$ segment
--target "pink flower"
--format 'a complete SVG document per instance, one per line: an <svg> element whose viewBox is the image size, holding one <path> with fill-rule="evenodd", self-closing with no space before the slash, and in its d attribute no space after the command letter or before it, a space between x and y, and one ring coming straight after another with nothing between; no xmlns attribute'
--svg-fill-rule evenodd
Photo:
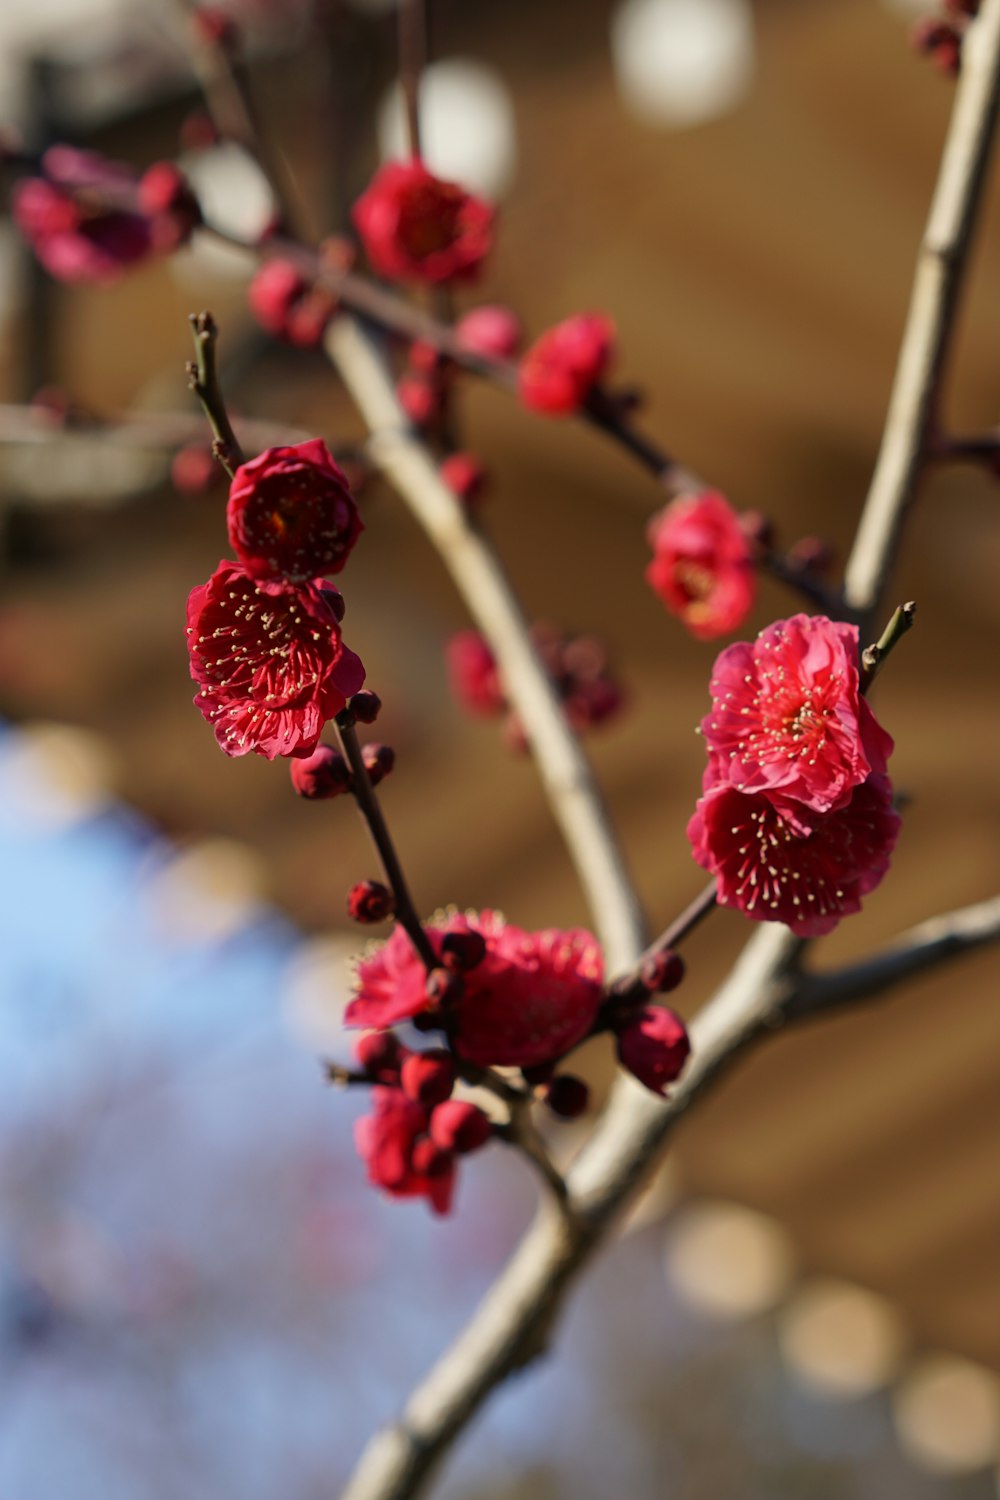
<svg viewBox="0 0 1000 1500"><path fill-rule="evenodd" d="M366 1164L370 1183L397 1197L425 1196L436 1214L449 1213L453 1197L455 1170L452 1155L429 1139L430 1111L424 1106L406 1097L400 1089L379 1085L372 1089L373 1114L355 1121L355 1142L358 1153Z"/></svg>
<svg viewBox="0 0 1000 1500"><path fill-rule="evenodd" d="M511 359L515 357L521 344L522 332L519 320L509 308L499 305L484 305L473 309L459 320L455 328L456 340L463 349L490 359Z"/></svg>
<svg viewBox="0 0 1000 1500"><path fill-rule="evenodd" d="M250 308L261 327L268 333L295 346L311 348L318 346L336 307L336 300L321 288L312 286L291 261L277 258L267 262L258 271L251 282L247 294Z"/></svg>
<svg viewBox="0 0 1000 1500"><path fill-rule="evenodd" d="M519 369L519 391L521 399L527 408L549 415L565 415L577 411L607 370L614 354L615 328L610 319L600 313L577 314L542 334L522 358Z"/></svg>
<svg viewBox="0 0 1000 1500"><path fill-rule="evenodd" d="M335 589L311 582L297 584L255 580L239 565L223 560L207 582L191 591L186 609L191 675L200 688L194 702L213 729L220 746L227 755L308 756L315 748L325 723L344 707L348 698L362 686L365 673L360 659L343 644L339 623L341 598Z"/></svg>
<svg viewBox="0 0 1000 1500"><path fill-rule="evenodd" d="M893 744L859 693L857 626L799 614L765 628L752 643L739 642L723 650L716 661L710 685L713 704L701 727L711 754L705 788L724 781L743 792L779 794L819 813L841 807L872 772L884 773Z"/></svg>
<svg viewBox="0 0 1000 1500"><path fill-rule="evenodd" d="M874 774L854 789L847 804L822 814L780 795L748 795L721 781L707 791L699 801L687 831L696 861L716 877L719 904L736 908L752 919L784 922L797 936L812 937L831 932L843 916L859 911L862 898L878 885L887 871L901 821L892 806L892 786L886 775Z"/></svg>
<svg viewBox="0 0 1000 1500"><path fill-rule="evenodd" d="M42 157L43 176L22 181L13 192L13 218L44 267L54 277L60 280L106 282L116 279L127 268L151 255L154 247L150 220L133 208L137 185L129 170L96 154L54 145Z"/></svg>
<svg viewBox="0 0 1000 1500"><path fill-rule="evenodd" d="M478 932L486 942L485 956L463 976L462 992L449 1016L452 1044L460 1057L483 1066L531 1066L559 1058L591 1031L602 999L603 961L597 941L584 930L527 932L505 921L499 913L486 911L466 914L454 913L426 927L434 952L441 956L443 938L450 933ZM402 930L398 927L388 941L359 962L356 978L356 996L345 1012L347 1025L384 1028L427 1011L426 972Z"/></svg>
<svg viewBox="0 0 1000 1500"><path fill-rule="evenodd" d="M341 571L363 527L346 478L320 438L293 446L272 448L238 467L231 485L226 515L230 541L245 569L252 577L301 580Z"/></svg>
<svg viewBox="0 0 1000 1500"><path fill-rule="evenodd" d="M200 206L187 179L173 161L160 161L148 168L138 183L137 195L139 207L150 221L150 230L155 250L168 253L187 243L193 232L202 222Z"/></svg>
<svg viewBox="0 0 1000 1500"><path fill-rule="evenodd" d="M494 213L492 205L471 195L459 186L434 177L420 161L384 164L354 207L352 216L372 266L380 274L391 279L436 284L473 278L491 248Z"/></svg>
<svg viewBox="0 0 1000 1500"><path fill-rule="evenodd" d="M675 499L651 519L646 534L654 553L645 575L648 583L670 612L678 616L696 639L709 640L737 628L752 608L756 589L750 544L734 511L721 494L709 490Z"/></svg>

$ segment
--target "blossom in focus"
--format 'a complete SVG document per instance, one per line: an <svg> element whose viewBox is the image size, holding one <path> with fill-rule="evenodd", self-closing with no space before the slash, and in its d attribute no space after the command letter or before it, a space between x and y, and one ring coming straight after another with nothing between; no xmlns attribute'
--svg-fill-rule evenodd
<svg viewBox="0 0 1000 1500"><path fill-rule="evenodd" d="M885 773L894 742L878 723L859 690L859 636L857 626L800 614L764 628L752 643L738 642L724 649L716 660L711 680L712 707L700 725L711 755L705 786L724 781L744 792L779 793L819 813L843 806L872 772Z"/></svg>
<svg viewBox="0 0 1000 1500"><path fill-rule="evenodd" d="M645 572L647 582L669 611L678 616L696 639L709 640L738 628L753 606L756 583L750 543L729 503L718 492L708 491L677 497L652 518L646 533L654 555Z"/></svg>
<svg viewBox="0 0 1000 1500"><path fill-rule="evenodd" d="M860 910L861 898L877 887L885 874L899 833L900 819L892 804L892 788L888 776L875 772L853 790L847 803L830 812L818 812L781 794L747 794L722 781L712 787L699 800L687 831L696 861L716 877L718 903L738 909L752 919L784 922L799 937L815 937L832 931L842 917Z"/></svg>
<svg viewBox="0 0 1000 1500"><path fill-rule="evenodd" d="M611 320L602 314L586 313L571 317L541 335L521 359L518 376L520 398L528 408L549 415L566 415L578 410L609 367L614 354L615 328Z"/></svg>
<svg viewBox="0 0 1000 1500"><path fill-rule="evenodd" d="M434 952L441 956L446 935L476 932L485 940L485 955L463 975L460 993L448 1015L451 1041L458 1056L483 1066L533 1066L560 1057L591 1031L602 999L603 959L597 940L581 929L529 932L506 922L498 912L452 913L427 925L426 931ZM388 941L365 956L357 965L355 997L346 1010L346 1024L383 1029L427 1011L427 973L402 929L397 927Z"/></svg>
<svg viewBox="0 0 1000 1500"><path fill-rule="evenodd" d="M237 468L231 486L226 515L231 544L247 572L253 577L301 580L341 571L363 527L346 478L320 438L293 446L271 448Z"/></svg>
<svg viewBox="0 0 1000 1500"><path fill-rule="evenodd" d="M106 282L116 279L129 267L148 257L155 249L150 219L130 206L136 198L136 181L128 169L93 153L62 145L49 148L42 157L42 176L28 179L16 185L12 197L13 218L47 272L59 280Z"/></svg>
<svg viewBox="0 0 1000 1500"><path fill-rule="evenodd" d="M268 334L298 347L311 348L318 346L328 324L336 309L336 299L322 288L312 285L290 260L275 258L265 263L254 276L247 291L248 303L258 323Z"/></svg>
<svg viewBox="0 0 1000 1500"><path fill-rule="evenodd" d="M441 180L432 175L420 161L390 162L379 169L368 188L354 205L352 216L374 271L390 279L435 284L470 279L475 275L492 246L494 210L489 203L466 192L459 185Z"/></svg>
<svg viewBox="0 0 1000 1500"><path fill-rule="evenodd" d="M430 1110L404 1094L400 1088L378 1085L371 1092L373 1113L356 1121L354 1128L356 1149L367 1167L369 1182L396 1197L425 1196L438 1215L448 1214L453 1198L455 1171L453 1155L429 1140Z"/></svg>
<svg viewBox="0 0 1000 1500"><path fill-rule="evenodd" d="M194 702L213 729L220 746L227 755L307 756L315 749L325 723L344 707L348 698L362 686L365 674L361 660L344 645L339 626L342 602L337 590L314 581L296 584L255 579L240 565L223 560L208 581L190 592L187 609L187 634L191 674L199 689Z"/></svg>

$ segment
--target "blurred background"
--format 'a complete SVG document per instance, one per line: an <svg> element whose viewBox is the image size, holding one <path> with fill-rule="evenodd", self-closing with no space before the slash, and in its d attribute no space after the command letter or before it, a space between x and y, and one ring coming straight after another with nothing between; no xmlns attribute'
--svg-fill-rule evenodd
<svg viewBox="0 0 1000 1500"><path fill-rule="evenodd" d="M352 1152L349 1123L364 1103L324 1089L316 1057L347 1053L339 1023L358 935L343 914L346 888L374 872L363 831L347 806L296 800L284 766L222 757L191 700L182 632L185 597L227 551L222 491L179 493L164 446L110 445L22 406L45 387L102 419L126 411L196 415L184 381L189 311L211 306L221 326L226 388L237 411L350 444L361 427L324 359L270 343L246 312L247 264L203 241L106 289L48 282L5 221L0 232L0 714L0 1495L9 1500L326 1496L471 1309L529 1218L534 1184L499 1145L463 1170L455 1219L432 1223L423 1204L377 1200ZM575 310L605 309L618 323L621 377L647 393L642 422L680 460L775 521L783 543L817 533L847 552L876 450L920 233L954 88L906 40L918 6L863 0L516 0L473 6L435 0L423 101L428 164L500 200L501 234L487 276L459 302L510 302L533 334ZM914 1497L995 1495L1000 1458L1000 1028L996 957L984 952L876 1006L772 1041L686 1120L662 1174L576 1300L551 1359L497 1398L440 1483L446 1496ZM463 439L491 468L487 524L532 615L609 641L629 711L588 741L655 927L701 887L683 835L701 775L700 719L714 649L690 641L644 585L644 522L661 501L654 484L594 432L532 417L500 393L470 382L459 397ZM420 908L497 905L529 928L588 921L529 761L509 754L495 725L466 721L450 696L442 648L465 620L443 569L393 494L371 483L361 496L367 530L346 577L347 635L385 704L378 732L399 755L383 799ZM919 624L880 685L880 716L896 738L895 780L911 799L890 879L815 955L839 963L933 913L991 894L999 887L996 668L1000 534L996 478L970 467L931 475L907 533L892 597L919 601ZM181 14L151 0L39 0L0 11L0 115L34 147L68 139L138 167L178 153L212 214L244 235L261 232L274 207L252 163L235 147L199 145ZM249 42L249 82L312 236L340 229L381 155L399 149L394 119L395 21L391 0L231 0ZM1000 197L990 188L971 270L946 409L956 431L980 431L1000 418ZM740 917L720 911L691 941L678 1009L696 1010L746 937ZM798 606L764 584L752 629ZM611 1080L604 1048L581 1059L599 1094ZM569 1155L579 1139L563 1125L553 1143Z"/></svg>

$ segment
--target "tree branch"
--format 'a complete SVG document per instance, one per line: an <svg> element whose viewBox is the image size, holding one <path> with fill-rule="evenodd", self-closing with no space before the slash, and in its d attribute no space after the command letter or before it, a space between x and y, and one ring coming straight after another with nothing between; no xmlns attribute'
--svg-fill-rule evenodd
<svg viewBox="0 0 1000 1500"><path fill-rule="evenodd" d="M525 729L555 815L568 846L600 934L607 961L612 971L632 965L643 943L643 917L595 779L528 636L527 623L494 552L443 481L431 456L410 428L395 396L392 379L372 336L350 316L335 318L326 337L326 349L366 420L372 434L369 449L373 462L397 489L437 547L471 613L491 642L512 700Z"/></svg>
<svg viewBox="0 0 1000 1500"><path fill-rule="evenodd" d="M818 1015L846 1004L881 997L914 974L926 972L953 958L1000 940L1000 895L932 918L907 931L887 948L854 965L826 973L802 973L795 991L783 1009L782 1017L791 1020Z"/></svg>
<svg viewBox="0 0 1000 1500"><path fill-rule="evenodd" d="M871 616L880 599L898 546L900 530L914 495L923 459L933 451L942 373L953 336L957 303L995 129L1000 93L1000 6L986 2L963 40L961 73L928 219L920 248L881 446L845 579L846 602L859 613Z"/></svg>
<svg viewBox="0 0 1000 1500"><path fill-rule="evenodd" d="M791 1013L795 995L820 982L798 968L804 945L784 928L764 925L748 942L730 975L692 1024L692 1058L670 1099L660 1100L623 1076L569 1176L565 1216L545 1207L462 1334L411 1397L398 1424L374 1436L341 1500L409 1500L495 1385L540 1351L568 1285L608 1231L618 1210L655 1164L658 1150L692 1101L759 1037ZM956 99L921 255L883 445L848 567L848 604L866 616L877 609L930 430L939 378L995 122L1000 81L1000 0L984 0L979 19L970 27ZM499 628L498 656L512 690L524 694L524 713L542 770L592 900L608 880L621 882L612 969L636 963L641 943L623 870L614 875L617 853L597 801L586 797L578 829L576 797L562 802L565 725L523 636L523 623L495 563L445 492L419 442L402 429L391 386L368 337L346 318L328 336L328 350L375 432L377 460L410 503L446 556L459 586L488 634ZM924 937L867 964L864 984L893 983L919 962L936 962L973 944L923 926ZM499 608L484 607L479 596L484 579ZM591 839L582 829L597 833L593 869ZM850 987L841 974L843 999ZM825 980L832 997L835 977Z"/></svg>

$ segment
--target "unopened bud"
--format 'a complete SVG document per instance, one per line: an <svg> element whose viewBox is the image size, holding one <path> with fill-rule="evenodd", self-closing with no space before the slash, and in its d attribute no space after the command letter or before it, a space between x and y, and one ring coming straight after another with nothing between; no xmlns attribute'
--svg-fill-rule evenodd
<svg viewBox="0 0 1000 1500"><path fill-rule="evenodd" d="M545 1095L545 1101L550 1109L558 1116L568 1119L577 1118L586 1111L589 1103L589 1087L583 1080L573 1075L563 1074L553 1079Z"/></svg>
<svg viewBox="0 0 1000 1500"><path fill-rule="evenodd" d="M300 796L310 800L320 800L336 796L351 790L351 775L349 767L341 754L328 745L320 745L310 756L290 759L290 774L293 787Z"/></svg>
<svg viewBox="0 0 1000 1500"><path fill-rule="evenodd" d="M489 1140L493 1129L490 1119L476 1106L468 1101L449 1099L436 1107L431 1115L430 1128L431 1139L442 1149L464 1154L477 1150Z"/></svg>
<svg viewBox="0 0 1000 1500"><path fill-rule="evenodd" d="M453 1167L453 1153L439 1145L429 1137L423 1137L415 1142L411 1154L411 1165L414 1172L420 1176L433 1179L443 1176Z"/></svg>
<svg viewBox="0 0 1000 1500"><path fill-rule="evenodd" d="M358 1065L374 1079L382 1082L393 1081L398 1077L404 1056L404 1051L393 1032L368 1032L355 1043L355 1057Z"/></svg>
<svg viewBox="0 0 1000 1500"><path fill-rule="evenodd" d="M366 689L355 694L350 700L350 707L352 715L357 722L368 724L375 722L382 707L382 702L377 694Z"/></svg>
<svg viewBox="0 0 1000 1500"><path fill-rule="evenodd" d="M381 922L393 915L395 907L394 894L383 884L372 879L356 883L349 892L347 906L349 916L358 923L368 924Z"/></svg>
<svg viewBox="0 0 1000 1500"><path fill-rule="evenodd" d="M678 987L683 980L686 970L684 961L679 954L669 949L665 949L650 955L643 962L640 971L640 975L643 986L649 993L668 993Z"/></svg>
<svg viewBox="0 0 1000 1500"><path fill-rule="evenodd" d="M376 786L393 770L395 762L395 752L390 746L376 743L370 743L362 747L362 759L372 785Z"/></svg>
<svg viewBox="0 0 1000 1500"><path fill-rule="evenodd" d="M621 1064L649 1089L660 1095L678 1077L690 1052L690 1044L684 1022L669 1009L658 1007L649 1007L620 1028L617 1040L618 1057Z"/></svg>
<svg viewBox="0 0 1000 1500"><path fill-rule="evenodd" d="M818 573L826 572L834 561L834 552L832 546L821 538L812 535L801 539L792 545L787 554L788 560L794 567Z"/></svg>
<svg viewBox="0 0 1000 1500"><path fill-rule="evenodd" d="M764 549L770 548L774 542L774 529L773 522L762 511L751 509L740 513L738 518L741 529L746 537L753 543Z"/></svg>
<svg viewBox="0 0 1000 1500"><path fill-rule="evenodd" d="M446 968L454 972L466 972L475 968L484 959L487 949L486 942L481 933L474 931L447 933L442 940L442 960Z"/></svg>
<svg viewBox="0 0 1000 1500"><path fill-rule="evenodd" d="M406 1059L401 1072L401 1085L404 1093L411 1099L430 1109L450 1098L457 1076L456 1065L451 1055L441 1047L422 1052L414 1052Z"/></svg>
<svg viewBox="0 0 1000 1500"><path fill-rule="evenodd" d="M460 976L444 968L434 968L428 974L425 989L426 998L432 1007L440 1009L448 1007L460 999L465 989Z"/></svg>
<svg viewBox="0 0 1000 1500"><path fill-rule="evenodd" d="M487 470L481 460L473 454L461 451L450 454L440 465L440 474L444 482L462 503L467 506L475 506L484 496L488 482Z"/></svg>

